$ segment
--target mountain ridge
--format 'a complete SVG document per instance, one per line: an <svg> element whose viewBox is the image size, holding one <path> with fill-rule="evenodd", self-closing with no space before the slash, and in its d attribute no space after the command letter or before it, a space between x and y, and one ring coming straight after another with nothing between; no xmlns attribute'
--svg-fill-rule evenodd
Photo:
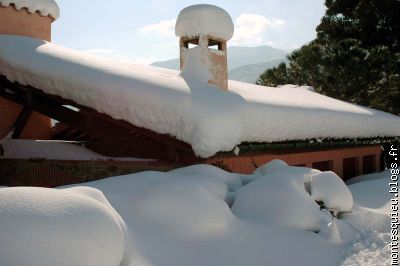
<svg viewBox="0 0 400 266"><path fill-rule="evenodd" d="M266 69L274 67L278 65L282 62L288 62L286 57L291 51L276 48L266 45L261 46L250 47L236 46L228 47L228 64L229 78L233 80L237 80L252 83L254 83L258 78ZM151 65L161 67L172 69L179 70L179 58L176 58L152 63Z"/></svg>

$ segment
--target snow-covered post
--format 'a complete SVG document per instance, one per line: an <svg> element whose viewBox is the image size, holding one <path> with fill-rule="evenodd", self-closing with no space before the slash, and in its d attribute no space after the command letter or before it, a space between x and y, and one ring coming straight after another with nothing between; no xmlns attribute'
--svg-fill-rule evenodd
<svg viewBox="0 0 400 266"><path fill-rule="evenodd" d="M207 59L210 63L210 72L212 77L208 82L218 87L223 90L228 90L228 78L227 55L227 41L232 38L234 30L233 22L229 14L224 10L218 7L211 5L202 4L187 7L181 11L178 17L175 29L175 33L180 39L180 68L184 68L185 59L188 51L194 46L199 46L205 49L204 55L208 57Z"/></svg>

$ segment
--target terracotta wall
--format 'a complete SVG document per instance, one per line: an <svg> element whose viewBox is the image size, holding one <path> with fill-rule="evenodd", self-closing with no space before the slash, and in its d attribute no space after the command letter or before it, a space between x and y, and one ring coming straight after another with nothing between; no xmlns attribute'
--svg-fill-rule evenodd
<svg viewBox="0 0 400 266"><path fill-rule="evenodd" d="M177 168L184 166L183 165L157 161L120 162L116 161L57 161L36 159L28 160L3 160L0 160L0 186L40 186L51 187L92 181L104 178L151 170L154 171L167 171ZM217 157L211 158L203 162L217 166L230 171L249 174L253 172L256 168L274 159L279 159L284 160L291 165L304 165L311 168L314 162L327 161L333 160L333 170L340 176L342 176L342 162L344 158L351 158L355 157L359 159L357 175L362 174L362 156L375 155L376 159L375 166L375 170L379 170L380 146L374 146L372 147L365 147L331 150L294 153L290 154L269 154L247 155L232 157Z"/></svg>
<svg viewBox="0 0 400 266"><path fill-rule="evenodd" d="M21 134L20 138L25 139L50 139L50 134L51 122L49 118L40 114L33 112L31 116ZM1 97L0 98L0 139L5 137L12 129L17 118L19 114L22 109L22 106Z"/></svg>
<svg viewBox="0 0 400 266"><path fill-rule="evenodd" d="M379 171L380 165L381 146L370 146L368 147L358 147L350 148L334 149L319 151L302 152L285 154L257 154L241 155L234 157L231 156L227 157L222 156L218 157L214 157L206 160L206 163L225 167L229 170L235 172L248 174L253 172L257 166L260 166L274 159L279 159L285 161L290 165L303 165L312 168L314 162L332 161L332 170L341 177L343 177L343 159L356 157L358 162L357 176L363 173L362 164L363 156L375 155L375 169Z"/></svg>
<svg viewBox="0 0 400 266"><path fill-rule="evenodd" d="M3 7L0 4L0 34L20 35L25 36L31 37L43 40L51 41L51 28L52 18L42 16L37 13L33 14L26 11L26 9L18 10L11 6Z"/></svg>
<svg viewBox="0 0 400 266"><path fill-rule="evenodd" d="M38 13L32 14L28 12L24 9L18 10L11 6L7 7L0 7L0 34L21 35L49 41L51 40L51 28L52 18L40 16ZM25 127L20 138L35 139L50 139L50 134L51 120L47 117L34 112ZM3 138L12 128L17 117L22 107L4 98L0 97L0 138Z"/></svg>

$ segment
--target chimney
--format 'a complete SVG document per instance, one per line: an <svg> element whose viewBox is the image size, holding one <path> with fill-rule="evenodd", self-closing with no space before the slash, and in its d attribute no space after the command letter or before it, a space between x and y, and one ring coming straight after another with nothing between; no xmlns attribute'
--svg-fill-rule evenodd
<svg viewBox="0 0 400 266"><path fill-rule="evenodd" d="M53 0L0 0L0 34L15 35L25 36L47 41L51 41L51 25L59 16L60 11L57 3Z"/></svg>
<svg viewBox="0 0 400 266"><path fill-rule="evenodd" d="M53 0L0 0L0 35L15 35L24 36L47 41L51 41L51 25L59 16L60 11L57 3ZM28 139L50 139L51 131L51 119L38 113L33 112L30 116L21 133L17 138ZM0 112L0 139L6 136L12 131L18 117L23 111L23 107L0 96L0 110L7 110Z"/></svg>
<svg viewBox="0 0 400 266"><path fill-rule="evenodd" d="M192 48L198 46L206 50L205 54L210 62L210 70L212 78L208 82L218 87L223 90L228 90L228 78L227 55L227 41L232 38L234 30L233 22L229 14L224 10L216 6L203 4L186 7L182 10L179 15L176 23L175 32L180 39L180 67L182 71L184 65L187 52Z"/></svg>

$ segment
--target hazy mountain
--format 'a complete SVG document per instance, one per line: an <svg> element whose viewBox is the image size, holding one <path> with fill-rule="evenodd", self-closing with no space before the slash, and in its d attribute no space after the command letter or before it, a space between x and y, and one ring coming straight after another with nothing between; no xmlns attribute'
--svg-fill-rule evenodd
<svg viewBox="0 0 400 266"><path fill-rule="evenodd" d="M256 47L228 47L228 61L229 79L238 80L246 82L254 83L261 74L268 68L272 68L282 62L286 62L286 55L290 52L288 51L279 49L268 46L260 46ZM178 70L179 68L179 58L171 59L171 60L156 62L151 65L162 67Z"/></svg>
<svg viewBox="0 0 400 266"><path fill-rule="evenodd" d="M174 58L176 59L172 59L164 61L155 62L150 65L166 68L175 70L179 70L179 58Z"/></svg>
<svg viewBox="0 0 400 266"><path fill-rule="evenodd" d="M260 75L264 73L266 69L269 69L274 67L278 65L283 62L287 62L289 61L285 58L280 58L282 59L273 60L268 62L253 64L245 65L234 69L230 71L228 75L231 80L235 80L250 83L254 83L259 79Z"/></svg>
<svg viewBox="0 0 400 266"><path fill-rule="evenodd" d="M268 46L260 46L256 47L229 47L228 52L228 64L229 72L239 67L247 65L255 64L259 64L272 61L281 60L285 58L289 52L288 51L275 48Z"/></svg>

